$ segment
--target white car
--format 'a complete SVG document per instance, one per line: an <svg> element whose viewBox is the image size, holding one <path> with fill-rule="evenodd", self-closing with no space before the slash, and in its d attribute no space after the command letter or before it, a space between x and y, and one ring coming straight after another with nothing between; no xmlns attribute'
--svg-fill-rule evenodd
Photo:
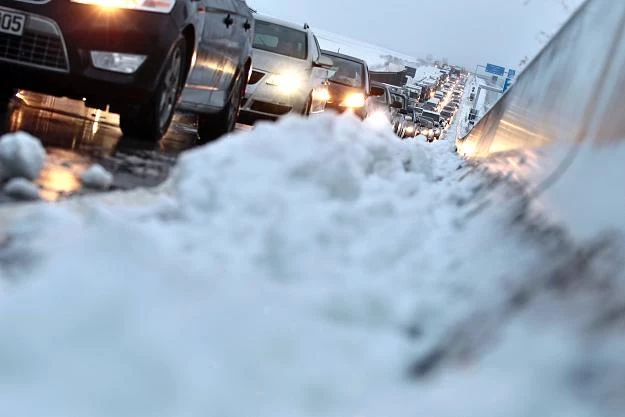
<svg viewBox="0 0 625 417"><path fill-rule="evenodd" d="M329 96L327 81L330 75L329 70L333 65L332 59L322 55L317 39L307 25L298 26L294 24L267 17L257 16L256 21L253 48L253 66L246 89L240 113L240 120L247 123L260 119L274 119L289 113L308 115L324 111Z"/></svg>

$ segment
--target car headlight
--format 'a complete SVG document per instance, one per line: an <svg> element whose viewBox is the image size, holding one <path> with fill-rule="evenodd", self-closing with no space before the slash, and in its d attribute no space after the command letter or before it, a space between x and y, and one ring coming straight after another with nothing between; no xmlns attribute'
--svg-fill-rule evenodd
<svg viewBox="0 0 625 417"><path fill-rule="evenodd" d="M173 8L177 0L71 0L71 2L97 6L103 9L125 9L140 10L159 13L169 13Z"/></svg>
<svg viewBox="0 0 625 417"><path fill-rule="evenodd" d="M287 72L280 74L273 74L267 79L266 84L276 86L285 93L292 93L300 89L303 83L303 81L301 77L294 73Z"/></svg>
<svg viewBox="0 0 625 417"><path fill-rule="evenodd" d="M410 126L406 127L406 132L409 133L413 133L415 129L414 128L413 126Z"/></svg>
<svg viewBox="0 0 625 417"><path fill-rule="evenodd" d="M365 106L366 102L366 96L362 93L350 93L339 105L343 107L356 108L360 108Z"/></svg>
<svg viewBox="0 0 625 417"><path fill-rule="evenodd" d="M327 103L331 98L330 92L329 91L327 87L323 86L316 88L313 91L313 99L317 101L325 102Z"/></svg>

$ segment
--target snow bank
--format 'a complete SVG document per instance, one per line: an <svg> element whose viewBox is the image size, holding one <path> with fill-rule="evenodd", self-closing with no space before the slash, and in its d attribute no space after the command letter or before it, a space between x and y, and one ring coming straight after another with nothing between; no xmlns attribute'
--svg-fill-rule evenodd
<svg viewBox="0 0 625 417"><path fill-rule="evenodd" d="M18 132L5 135L0 138L0 180L9 178L20 177L35 181L43 167L46 153L40 141L36 138L24 132Z"/></svg>
<svg viewBox="0 0 625 417"><path fill-rule="evenodd" d="M11 178L4 187L4 192L8 195L15 198L23 200L35 200L39 199L39 190L38 186L30 181L23 178Z"/></svg>
<svg viewBox="0 0 625 417"><path fill-rule="evenodd" d="M6 415L43 416L214 416L299 417L457 415L533 417L606 415L618 398L606 402L623 369L621 349L600 349L585 338L586 310L602 313L594 297L574 305L539 289L564 274L558 268L544 269L545 262L567 265L578 253L561 245L528 238L526 228L515 221L523 207L515 190L476 174L452 153L453 141L400 141L389 131L375 131L353 118L324 115L313 120L288 118L183 154L161 199L146 207L83 204L80 209L44 206L0 233L0 274L6 287L0 294L0 403Z"/></svg>
<svg viewBox="0 0 625 417"><path fill-rule="evenodd" d="M100 165L98 164L94 164L80 175L80 178L84 186L97 189L105 190L110 188L113 182L113 175Z"/></svg>

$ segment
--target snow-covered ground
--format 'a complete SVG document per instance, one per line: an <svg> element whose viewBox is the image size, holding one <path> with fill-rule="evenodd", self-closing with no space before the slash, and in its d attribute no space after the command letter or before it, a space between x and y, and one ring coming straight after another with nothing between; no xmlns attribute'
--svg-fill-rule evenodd
<svg viewBox="0 0 625 417"><path fill-rule="evenodd" d="M396 71L402 71L404 66L398 64L394 65L387 62L390 56L396 61L401 61L402 64L408 64L416 66L417 58L385 48L326 31L315 29L315 33L322 49L328 50L336 52L339 51L344 54L354 56L363 59L368 63L369 67L375 70Z"/></svg>
<svg viewBox="0 0 625 417"><path fill-rule="evenodd" d="M134 193L89 197L57 204L0 209L0 414L15 416L213 416L298 417L391 416L572 417L623 416L624 338L614 330L623 299L622 280L612 279L603 258L621 254L612 246L573 240L563 231L552 228L529 208L520 190L462 160L453 153L454 141L399 140L388 130L377 130L348 116L323 115L314 119L287 118L276 124L266 124L183 154L169 182L148 196Z"/></svg>

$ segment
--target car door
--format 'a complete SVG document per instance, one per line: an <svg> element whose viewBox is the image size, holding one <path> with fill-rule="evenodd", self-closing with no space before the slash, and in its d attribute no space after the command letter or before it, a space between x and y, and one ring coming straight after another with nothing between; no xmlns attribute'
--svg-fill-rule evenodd
<svg viewBox="0 0 625 417"><path fill-rule="evenodd" d="M239 43L243 38L244 29L237 5L240 0L209 0L211 19L213 25L218 27L219 36L213 40L213 45L220 60L214 71L214 85L215 89L211 97L211 105L218 107L222 107L228 102L228 94L235 75L240 68L241 62L242 45Z"/></svg>
<svg viewBox="0 0 625 417"><path fill-rule="evenodd" d="M250 9L247 5L245 0L232 0L236 16L235 29L236 29L234 35L236 39L236 43L230 51L232 62L238 62L241 67L245 64L246 61L252 54L253 35L255 26L254 17Z"/></svg>
<svg viewBox="0 0 625 417"><path fill-rule="evenodd" d="M182 98L183 103L192 103L195 109L208 111L223 108L223 95L224 74L230 70L226 53L227 49L225 45L232 40L228 39L233 23L233 9L231 0L201 0L196 3L203 20L200 36L194 58L194 66L188 78Z"/></svg>

